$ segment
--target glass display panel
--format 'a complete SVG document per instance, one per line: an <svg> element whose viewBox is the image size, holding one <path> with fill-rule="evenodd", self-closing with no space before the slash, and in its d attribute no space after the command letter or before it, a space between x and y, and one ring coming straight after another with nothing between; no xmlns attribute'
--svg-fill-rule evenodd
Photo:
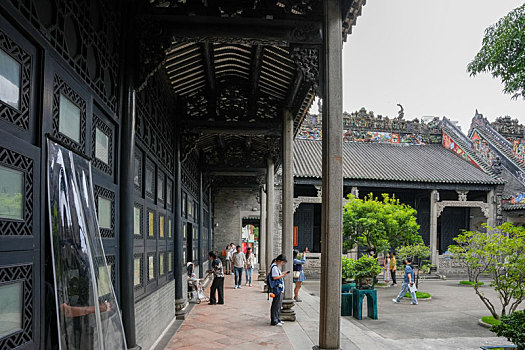
<svg viewBox="0 0 525 350"><path fill-rule="evenodd" d="M109 164L109 137L103 132L100 129L96 128L95 135L95 157L100 160L106 164Z"/></svg>
<svg viewBox="0 0 525 350"><path fill-rule="evenodd" d="M149 280L153 280L155 278L154 269L154 257L155 256L151 255L149 256L148 257L148 278Z"/></svg>
<svg viewBox="0 0 525 350"><path fill-rule="evenodd" d="M157 195L158 199L163 200L164 200L164 178L163 176L159 174L158 178L157 189Z"/></svg>
<svg viewBox="0 0 525 350"><path fill-rule="evenodd" d="M141 169L142 169L141 158L136 156L134 158L134 183L135 185L140 187L141 183L140 185Z"/></svg>
<svg viewBox="0 0 525 350"><path fill-rule="evenodd" d="M78 143L80 142L81 124L80 108L75 105L75 104L62 94L60 94L59 105L59 132L69 138Z"/></svg>
<svg viewBox="0 0 525 350"><path fill-rule="evenodd" d="M187 203L188 209L187 207L188 213L188 217L192 218L193 216L193 202L190 200L188 200Z"/></svg>
<svg viewBox="0 0 525 350"><path fill-rule="evenodd" d="M11 107L18 109L20 108L20 91L21 69L21 64L3 50L0 50L0 100Z"/></svg>
<svg viewBox="0 0 525 350"><path fill-rule="evenodd" d="M187 209L187 197L186 193L183 193L182 198L182 216L185 217L186 217Z"/></svg>
<svg viewBox="0 0 525 350"><path fill-rule="evenodd" d="M165 253L161 253L159 256L159 273L160 275L164 275L165 273L164 269L164 265Z"/></svg>
<svg viewBox="0 0 525 350"><path fill-rule="evenodd" d="M169 181L167 182L166 201L169 206L173 205L172 204L172 197L173 195L172 190L172 186L171 181Z"/></svg>
<svg viewBox="0 0 525 350"><path fill-rule="evenodd" d="M2 285L0 285L0 338L6 336L22 329L23 297L23 283L21 282Z"/></svg>
<svg viewBox="0 0 525 350"><path fill-rule="evenodd" d="M168 219L168 238L172 238L172 220L170 219Z"/></svg>
<svg viewBox="0 0 525 350"><path fill-rule="evenodd" d="M146 191L149 193L154 195L154 170L150 168L146 167Z"/></svg>
<svg viewBox="0 0 525 350"><path fill-rule="evenodd" d="M81 156L64 148L53 142L48 140L47 181L48 214L51 249L59 338L61 348L74 350L91 349L127 349L119 307L111 281L111 273L106 261L99 228L93 190L90 162Z"/></svg>
<svg viewBox="0 0 525 350"><path fill-rule="evenodd" d="M148 234L150 237L154 237L154 213L152 212L148 212Z"/></svg>
<svg viewBox="0 0 525 350"><path fill-rule="evenodd" d="M111 200L102 197L98 197L98 213L99 225L101 228L110 229L112 228L111 221L111 208L112 204Z"/></svg>
<svg viewBox="0 0 525 350"><path fill-rule="evenodd" d="M168 252L168 272L171 272L172 270L173 265L172 256L173 258L172 252Z"/></svg>
<svg viewBox="0 0 525 350"><path fill-rule="evenodd" d="M183 238L186 239L187 235L187 225L183 225Z"/></svg>
<svg viewBox="0 0 525 350"><path fill-rule="evenodd" d="M0 165L0 218L5 219L22 220L23 216L24 196L23 197L24 181L24 173L10 168L6 167Z"/></svg>
<svg viewBox="0 0 525 350"><path fill-rule="evenodd" d="M111 265L107 265L108 273L105 273L106 266L104 265L100 265L99 267L99 271L98 292L99 296L104 296L108 295L111 291L110 286L111 282L110 277L112 274L112 270L113 266Z"/></svg>
<svg viewBox="0 0 525 350"><path fill-rule="evenodd" d="M164 238L164 217L165 216L161 215L159 217L159 236L162 238Z"/></svg>
<svg viewBox="0 0 525 350"><path fill-rule="evenodd" d="M135 206L134 209L134 235L139 236L141 235L141 208Z"/></svg>
<svg viewBox="0 0 525 350"><path fill-rule="evenodd" d="M140 279L141 271L141 259L140 257L136 257L135 259L134 257L134 286L142 285L141 284L141 277Z"/></svg>

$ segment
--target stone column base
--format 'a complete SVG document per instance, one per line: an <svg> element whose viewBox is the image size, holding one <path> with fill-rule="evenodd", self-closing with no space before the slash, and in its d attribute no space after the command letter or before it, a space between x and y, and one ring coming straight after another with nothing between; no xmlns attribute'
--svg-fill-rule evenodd
<svg viewBox="0 0 525 350"><path fill-rule="evenodd" d="M258 281L264 281L266 277L266 272L264 271L259 270Z"/></svg>
<svg viewBox="0 0 525 350"><path fill-rule="evenodd" d="M179 320L184 320L186 316L188 310L188 306L189 304L187 299L185 298L181 298L183 299L176 299L175 302L175 311L176 319Z"/></svg>
<svg viewBox="0 0 525 350"><path fill-rule="evenodd" d="M281 319L284 321L296 321L296 315L294 310L293 309L294 304L295 306L295 301L292 299L284 299L283 301L281 313Z"/></svg>
<svg viewBox="0 0 525 350"><path fill-rule="evenodd" d="M322 348L317 345L316 345L311 349L316 350L338 350L341 348L334 348L330 349L326 348Z"/></svg>

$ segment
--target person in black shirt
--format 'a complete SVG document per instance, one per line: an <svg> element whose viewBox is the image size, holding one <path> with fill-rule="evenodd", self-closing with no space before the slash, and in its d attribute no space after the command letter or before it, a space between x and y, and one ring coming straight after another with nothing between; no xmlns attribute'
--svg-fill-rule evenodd
<svg viewBox="0 0 525 350"><path fill-rule="evenodd" d="M213 272L214 278L210 290L210 300L209 305L224 304L223 294L224 278L223 266L221 260L217 257L215 253L211 251L209 254L209 258L212 262L212 270L208 271L209 273ZM215 295L217 290L218 297L218 303Z"/></svg>

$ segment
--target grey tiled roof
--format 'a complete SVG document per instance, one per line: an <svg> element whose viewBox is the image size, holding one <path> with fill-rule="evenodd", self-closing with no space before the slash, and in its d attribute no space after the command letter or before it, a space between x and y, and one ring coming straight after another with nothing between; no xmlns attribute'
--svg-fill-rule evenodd
<svg viewBox="0 0 525 350"><path fill-rule="evenodd" d="M343 178L348 179L355 179L385 181L467 184L501 184L502 180L497 179L439 145L408 146L376 143L347 142L343 144ZM304 140L295 140L294 145L294 177L320 178L322 173L321 169L322 157L322 141Z"/></svg>

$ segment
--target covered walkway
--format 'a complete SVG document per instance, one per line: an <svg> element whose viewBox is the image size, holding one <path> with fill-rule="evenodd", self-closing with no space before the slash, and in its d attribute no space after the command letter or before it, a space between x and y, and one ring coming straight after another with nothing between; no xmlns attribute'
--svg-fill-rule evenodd
<svg viewBox="0 0 525 350"><path fill-rule="evenodd" d="M204 302L195 306L167 346L166 349L237 349L293 349L283 327L269 326L269 303L266 299L266 294L262 293L262 283L255 281L252 287L244 287L240 289L234 289L233 275L226 275L225 280L225 305L209 305ZM209 296L209 285L205 293Z"/></svg>

